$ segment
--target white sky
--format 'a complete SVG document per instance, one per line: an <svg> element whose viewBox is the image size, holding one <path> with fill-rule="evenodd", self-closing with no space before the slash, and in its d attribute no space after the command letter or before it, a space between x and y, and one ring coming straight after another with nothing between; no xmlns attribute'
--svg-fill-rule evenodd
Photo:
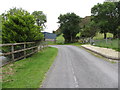
<svg viewBox="0 0 120 90"><path fill-rule="evenodd" d="M69 12L73 12L80 16L81 17L90 16L91 14L91 8L98 3L102 3L106 0L2 0L0 4L0 14L10 9L11 8L15 7L20 8L22 8L26 10L31 13L34 11L43 11L43 13L47 15L47 24L46 22L47 28L46 27L45 31L50 32L54 31L52 30L57 30L59 24L56 22L58 22L58 18L60 14L65 14Z"/></svg>

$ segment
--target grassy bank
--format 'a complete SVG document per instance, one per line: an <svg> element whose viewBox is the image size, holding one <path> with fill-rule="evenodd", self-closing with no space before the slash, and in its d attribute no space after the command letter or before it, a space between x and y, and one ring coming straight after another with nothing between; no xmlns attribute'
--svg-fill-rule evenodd
<svg viewBox="0 0 120 90"><path fill-rule="evenodd" d="M120 51L119 44L118 44L120 41L120 40L116 39L112 40L107 40L107 43L106 40L100 40L102 41L95 42L95 45L100 47L111 48L117 51Z"/></svg>
<svg viewBox="0 0 120 90"><path fill-rule="evenodd" d="M57 49L55 48L49 47L47 48L42 51L35 54L31 57L18 61L13 64L10 64L3 67L3 88L39 88L45 76L45 74L48 70L52 64L57 54Z"/></svg>

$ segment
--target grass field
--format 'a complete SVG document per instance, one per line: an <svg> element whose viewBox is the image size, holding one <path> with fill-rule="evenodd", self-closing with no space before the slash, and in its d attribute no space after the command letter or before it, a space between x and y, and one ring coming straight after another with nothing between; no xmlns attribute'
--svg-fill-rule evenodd
<svg viewBox="0 0 120 90"><path fill-rule="evenodd" d="M99 40L104 39L104 34L98 33L97 33L95 37L92 39ZM113 34L109 33L107 33L107 37L113 37Z"/></svg>
<svg viewBox="0 0 120 90"><path fill-rule="evenodd" d="M4 66L2 70L3 70L3 88L39 88L45 76L45 74L48 70L52 64L57 54L57 51L59 51L55 48L49 47L45 49L44 50L39 52L35 54L31 57L15 62L15 63Z"/></svg>
<svg viewBox="0 0 120 90"><path fill-rule="evenodd" d="M119 45L120 46L119 44L120 40L116 39L112 40L107 40L107 43L106 40L103 40L95 42L95 45L100 47L111 48L117 51L120 51Z"/></svg>

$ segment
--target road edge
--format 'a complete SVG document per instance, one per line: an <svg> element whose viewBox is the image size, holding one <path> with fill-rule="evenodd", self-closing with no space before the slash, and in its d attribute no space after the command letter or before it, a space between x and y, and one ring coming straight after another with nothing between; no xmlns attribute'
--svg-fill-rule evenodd
<svg viewBox="0 0 120 90"><path fill-rule="evenodd" d="M55 66L57 60L59 49L57 53L57 54L52 64L49 68L45 75L45 76L40 86L40 88L46 88L45 85L46 87L45 83L47 82L48 78L48 77L52 72ZM56 48L55 46L54 48ZM58 49L58 48L57 47L57 49Z"/></svg>
<svg viewBox="0 0 120 90"><path fill-rule="evenodd" d="M86 49L95 53L108 59L115 60L120 60L120 57L118 58L108 56L103 54L90 49L81 45L81 47Z"/></svg>

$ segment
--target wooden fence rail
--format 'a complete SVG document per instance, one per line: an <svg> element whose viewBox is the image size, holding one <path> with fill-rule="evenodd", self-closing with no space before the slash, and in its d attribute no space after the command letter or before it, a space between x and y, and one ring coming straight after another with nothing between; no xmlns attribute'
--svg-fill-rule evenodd
<svg viewBox="0 0 120 90"><path fill-rule="evenodd" d="M10 55L13 57L11 59L13 60L9 60L13 62L20 59L25 58L30 55L35 53L43 48L47 46L47 43L43 42L45 43L36 44L35 42L24 42L22 43L16 43L4 44L0 44L0 47L10 46L9 47L11 46L11 52L2 53L1 52L0 57L3 56ZM15 51L15 46L17 46L18 45L24 45L23 48L24 49L16 50ZM24 55L23 55L19 57L15 58L15 54L17 53L21 53L19 52L24 52ZM27 46L29 44L35 44L35 45L28 48L27 48L26 44ZM28 53L27 54L27 50L32 50L32 52ZM3 63L2 66L4 65ZM40 47L40 48L39 49L39 47Z"/></svg>

